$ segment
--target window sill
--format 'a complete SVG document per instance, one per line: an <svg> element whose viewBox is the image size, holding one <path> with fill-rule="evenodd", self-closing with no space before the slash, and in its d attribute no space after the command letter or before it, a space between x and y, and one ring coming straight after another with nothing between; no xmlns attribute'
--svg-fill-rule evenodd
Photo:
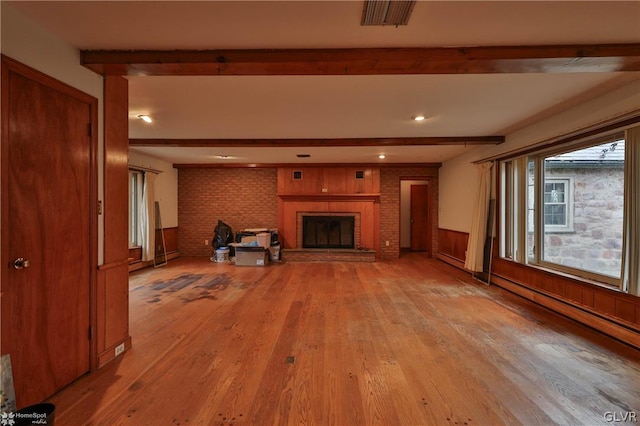
<svg viewBox="0 0 640 426"><path fill-rule="evenodd" d="M546 235L565 234L574 234L577 232L572 228L555 229L551 229L547 228L545 228L545 237Z"/></svg>

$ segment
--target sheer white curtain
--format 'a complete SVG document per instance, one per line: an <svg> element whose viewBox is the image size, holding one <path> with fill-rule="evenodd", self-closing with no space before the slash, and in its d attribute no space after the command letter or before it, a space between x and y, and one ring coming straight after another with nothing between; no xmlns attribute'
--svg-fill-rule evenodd
<svg viewBox="0 0 640 426"><path fill-rule="evenodd" d="M640 295L640 286L638 282L640 279L640 197L637 196L640 194L640 126L626 130L625 136L625 189L624 220L626 226L623 245L624 249L623 282L623 289L629 293L635 295Z"/></svg>
<svg viewBox="0 0 640 426"><path fill-rule="evenodd" d="M142 203L140 213L142 257L142 261L153 260L155 253L154 249L155 245L155 219L154 188L156 175L151 172L145 172L144 177L144 181L142 197Z"/></svg>
<svg viewBox="0 0 640 426"><path fill-rule="evenodd" d="M491 170L493 166L493 162L487 162L478 165L478 196L473 215L471 229L468 242L466 258L464 268L474 272L482 272L484 259L484 247L485 243L491 190Z"/></svg>

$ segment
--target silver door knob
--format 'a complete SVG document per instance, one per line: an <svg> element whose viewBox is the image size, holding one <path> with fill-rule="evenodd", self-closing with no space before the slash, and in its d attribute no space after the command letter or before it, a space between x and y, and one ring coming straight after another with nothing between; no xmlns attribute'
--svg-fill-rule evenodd
<svg viewBox="0 0 640 426"><path fill-rule="evenodd" d="M14 262L14 268L20 270L18 269L22 269L29 268L31 264L29 259L24 259L26 258L18 257Z"/></svg>

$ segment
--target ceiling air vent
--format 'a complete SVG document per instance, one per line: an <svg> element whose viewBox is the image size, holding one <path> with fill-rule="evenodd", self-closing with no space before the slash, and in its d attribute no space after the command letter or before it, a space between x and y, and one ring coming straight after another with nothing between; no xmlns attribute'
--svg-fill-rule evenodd
<svg viewBox="0 0 640 426"><path fill-rule="evenodd" d="M391 0L365 0L362 18L361 25L378 25L382 26L387 25L407 25L410 16L416 2L415 0L411 1Z"/></svg>

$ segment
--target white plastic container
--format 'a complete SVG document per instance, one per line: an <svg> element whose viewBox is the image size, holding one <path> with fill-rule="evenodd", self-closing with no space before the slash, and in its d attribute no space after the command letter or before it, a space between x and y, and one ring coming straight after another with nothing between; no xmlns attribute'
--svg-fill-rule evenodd
<svg viewBox="0 0 640 426"><path fill-rule="evenodd" d="M271 259L274 261L280 261L280 246L278 243L277 245L273 245L270 247L269 248Z"/></svg>
<svg viewBox="0 0 640 426"><path fill-rule="evenodd" d="M228 262L229 250L229 248L225 247L221 247L215 251L216 255L216 261L217 263L221 263Z"/></svg>

